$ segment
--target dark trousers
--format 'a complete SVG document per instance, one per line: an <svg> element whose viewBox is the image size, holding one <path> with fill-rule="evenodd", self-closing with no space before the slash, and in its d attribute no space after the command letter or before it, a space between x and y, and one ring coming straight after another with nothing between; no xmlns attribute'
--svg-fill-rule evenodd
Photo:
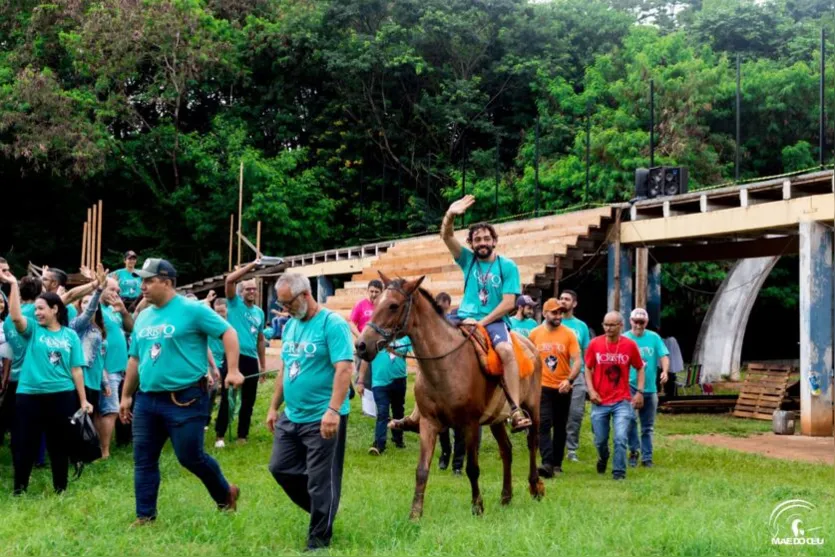
<svg viewBox="0 0 835 557"><path fill-rule="evenodd" d="M324 439L320 433L320 422L297 424L289 421L283 413L276 424L269 470L291 500L310 515L310 519L307 546L313 548L328 546L332 536L332 529L340 499L348 416L342 416L337 433L332 439Z"/></svg>
<svg viewBox="0 0 835 557"><path fill-rule="evenodd" d="M240 408L238 417L237 434L238 439L246 439L248 435L259 382L259 372L258 359L240 355L239 360L239 370L246 378L240 392ZM228 391L224 386L221 390L221 399L217 418L215 424L215 430L217 437L225 437L229 423L229 414ZM227 366L225 362L221 368L221 381L225 381L227 373ZM252 377L246 376L255 375Z"/></svg>
<svg viewBox="0 0 835 557"><path fill-rule="evenodd" d="M453 458L452 463L453 470L462 470L466 452L464 434L458 430L454 430L454 443L451 443L450 434L451 428L446 428L439 435L442 455L447 455L447 459L451 453Z"/></svg>
<svg viewBox="0 0 835 557"><path fill-rule="evenodd" d="M124 424L119 420L117 418L115 426L115 437L117 446L125 446L130 444L132 440L132 424ZM124 377L120 383L118 389L118 398L121 404L122 396L122 392L124 384ZM136 397L134 399L131 410L132 413L135 408Z"/></svg>
<svg viewBox="0 0 835 557"><path fill-rule="evenodd" d="M572 392L562 393L557 389L542 387L540 408L541 414L539 442L542 464L557 467L561 467L564 459L566 442L566 426L572 400Z"/></svg>
<svg viewBox="0 0 835 557"><path fill-rule="evenodd" d="M101 390L95 390L85 386L85 393L87 400L94 408L94 413L100 414L100 408L99 408L101 396Z"/></svg>
<svg viewBox="0 0 835 557"><path fill-rule="evenodd" d="M166 440L170 438L179 463L201 480L216 503L221 507L227 503L230 488L217 462L204 451L204 434L205 418L208 411L208 394L201 388L195 386L176 392L174 396L180 404L195 400L188 406L178 406L171 400L171 393L137 393L134 411L133 426L133 441L135 468L134 475L137 518L151 518L157 515L157 502L160 483L159 457Z"/></svg>
<svg viewBox="0 0 835 557"><path fill-rule="evenodd" d="M15 409L15 399L18 383L9 381L7 385L5 395L3 399L2 406L0 406L0 445L3 445L6 431L13 432Z"/></svg>
<svg viewBox="0 0 835 557"><path fill-rule="evenodd" d="M404 416L405 397L407 388L406 377L393 380L390 384L378 387L373 387L372 390L377 410L374 446L381 452L385 450L388 430L388 424L390 417L401 420ZM403 445L403 430L392 430L392 439L395 445Z"/></svg>
<svg viewBox="0 0 835 557"><path fill-rule="evenodd" d="M13 456L14 466L14 492L18 495L27 489L33 465L37 456L42 437L45 433L47 447L51 464L53 486L56 492L63 492L67 488L69 461L69 444L72 434L69 418L81 407L75 390L45 394L25 394L17 393L16 398Z"/></svg>

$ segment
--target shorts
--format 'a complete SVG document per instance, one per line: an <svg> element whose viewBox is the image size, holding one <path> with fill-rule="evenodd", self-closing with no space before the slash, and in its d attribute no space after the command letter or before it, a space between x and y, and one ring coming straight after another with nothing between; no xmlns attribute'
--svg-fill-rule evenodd
<svg viewBox="0 0 835 557"><path fill-rule="evenodd" d="M494 346L506 342L510 342L510 332L504 321L500 320L484 326L486 329ZM463 322L463 319L455 315L450 315L447 320L457 327L459 325Z"/></svg>
<svg viewBox="0 0 835 557"><path fill-rule="evenodd" d="M119 388L124 378L124 372L119 372L117 373L108 373L108 382L111 390L111 394L109 397L104 395L104 392L102 392L99 411L101 415L105 415L117 413L119 412Z"/></svg>
<svg viewBox="0 0 835 557"><path fill-rule="evenodd" d="M85 386L85 393L87 401L93 406L94 412L100 414L99 406L102 393L101 391L95 390Z"/></svg>

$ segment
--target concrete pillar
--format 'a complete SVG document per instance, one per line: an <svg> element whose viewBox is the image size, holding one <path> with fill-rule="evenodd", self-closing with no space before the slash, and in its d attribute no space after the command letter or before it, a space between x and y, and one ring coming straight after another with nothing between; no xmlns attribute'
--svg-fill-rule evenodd
<svg viewBox="0 0 835 557"><path fill-rule="evenodd" d="M608 246L608 268L607 273L608 311L618 311L624 316L624 331L629 327L629 316L633 307L633 250L628 246L620 245L619 270L618 268L619 278L616 282L616 267L615 262L616 244L611 242Z"/></svg>
<svg viewBox="0 0 835 557"><path fill-rule="evenodd" d="M661 265L650 260L647 281L647 299L646 308L648 313L650 325L656 330L660 327L661 311Z"/></svg>
<svg viewBox="0 0 835 557"><path fill-rule="evenodd" d="M325 303L328 297L334 295L334 286L332 281L329 276L323 275L319 275L317 278L317 302L321 304Z"/></svg>
<svg viewBox="0 0 835 557"><path fill-rule="evenodd" d="M828 436L833 434L833 389L832 380L833 358L833 273L833 233L831 229L818 222L804 222L799 225L800 294L799 299L800 325L800 344L801 430L804 435Z"/></svg>

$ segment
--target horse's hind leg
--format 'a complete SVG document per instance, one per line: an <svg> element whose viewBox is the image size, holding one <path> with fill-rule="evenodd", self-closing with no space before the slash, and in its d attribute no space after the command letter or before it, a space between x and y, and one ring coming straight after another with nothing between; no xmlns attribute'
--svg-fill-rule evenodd
<svg viewBox="0 0 835 557"><path fill-rule="evenodd" d="M425 419L421 419L420 428L420 455L418 465L416 471L416 481L415 492L410 515L410 519L415 520L419 519L423 515L424 496L430 468L435 448L437 435L439 428L436 424Z"/></svg>
<svg viewBox="0 0 835 557"><path fill-rule="evenodd" d="M511 474L512 456L512 446L506 429L504 423L498 423L490 426L491 431L497 442L503 466L503 484L501 500L501 505L507 505L511 502L512 496L512 478Z"/></svg>
<svg viewBox="0 0 835 557"><path fill-rule="evenodd" d="M545 488L544 484L539 476L537 465L537 456L539 440L540 412L538 401L534 404L526 404L526 410L530 413L532 420L532 425L528 430L527 436L529 455L529 490L534 499L541 500L544 496L545 492Z"/></svg>
<svg viewBox="0 0 835 557"><path fill-rule="evenodd" d="M474 515L482 515L484 509L483 502L479 487L478 481L480 473L478 462L478 451L480 432L478 423L468 426L464 429L467 457L466 472L471 484L472 496L472 511Z"/></svg>

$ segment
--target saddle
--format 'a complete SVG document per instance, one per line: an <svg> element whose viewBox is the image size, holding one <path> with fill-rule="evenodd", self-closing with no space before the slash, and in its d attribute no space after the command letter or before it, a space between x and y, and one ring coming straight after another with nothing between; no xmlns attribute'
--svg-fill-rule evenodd
<svg viewBox="0 0 835 557"><path fill-rule="evenodd" d="M459 329L464 336L468 336L475 350L480 363L481 370L486 376L499 377L503 375L503 365L500 357L494 348L492 341L484 326L480 325L459 325ZM518 336L512 330L510 335L514 353L519 369L520 378L524 379L532 375L534 370L534 362L528 357Z"/></svg>

